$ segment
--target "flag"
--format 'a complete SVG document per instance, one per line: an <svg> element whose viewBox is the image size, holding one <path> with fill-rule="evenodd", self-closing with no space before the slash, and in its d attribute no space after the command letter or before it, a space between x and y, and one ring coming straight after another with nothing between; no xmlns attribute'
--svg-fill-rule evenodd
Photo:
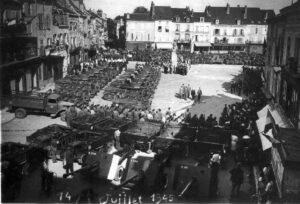
<svg viewBox="0 0 300 204"><path fill-rule="evenodd" d="M274 119L273 119L271 114L269 110L268 111L266 117L265 125L264 130L263 132L266 133L271 129L272 129L274 121Z"/></svg>

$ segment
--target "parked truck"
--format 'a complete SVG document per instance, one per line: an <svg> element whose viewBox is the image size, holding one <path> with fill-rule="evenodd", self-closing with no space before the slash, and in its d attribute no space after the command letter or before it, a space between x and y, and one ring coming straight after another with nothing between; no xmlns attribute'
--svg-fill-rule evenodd
<svg viewBox="0 0 300 204"><path fill-rule="evenodd" d="M37 112L41 113L50 114L51 117L57 117L69 107L73 105L73 103L62 101L60 95L56 94L40 93L31 93L29 94L20 94L12 96L12 97L9 103L10 106L10 110L15 112L15 117L18 118L25 118L27 114L28 113Z"/></svg>

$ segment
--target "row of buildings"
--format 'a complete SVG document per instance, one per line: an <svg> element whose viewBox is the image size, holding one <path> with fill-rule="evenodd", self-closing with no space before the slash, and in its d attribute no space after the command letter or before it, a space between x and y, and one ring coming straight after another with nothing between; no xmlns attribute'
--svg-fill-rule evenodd
<svg viewBox="0 0 300 204"><path fill-rule="evenodd" d="M2 0L0 3L1 16L0 17L0 26L1 56L0 60L1 78L1 95L3 96L21 92L28 92L33 90L42 88L50 84L55 80L61 78L66 75L68 68L78 66L81 62L86 61L96 53L96 49L104 45L107 38L107 22L106 15L100 9L96 12L86 9L83 0Z"/></svg>
<svg viewBox="0 0 300 204"><path fill-rule="evenodd" d="M262 53L267 34L267 19L275 16L274 10L263 10L259 8L252 8L246 6L242 7L238 5L237 7L232 7L228 4L224 7L217 7L207 6L204 12L195 12L188 7L184 8L173 8L169 6L156 6L152 1L149 13L139 13L125 14L126 40L126 47L130 50L137 48L143 49L149 47L160 49L171 49L176 48L180 50L197 51L216 51L220 52L237 51L243 51L258 52Z"/></svg>
<svg viewBox="0 0 300 204"><path fill-rule="evenodd" d="M266 64L262 78L264 82L264 91L269 100L269 104L260 112L265 112L266 118L262 117L257 121L258 127L262 123L268 123L272 124L272 132L267 136L269 140L265 139L263 134L260 133L264 154L268 156L274 175L279 198L284 201L289 202L294 202L299 200L300 186L300 3L299 0L280 10L279 14L267 20L268 27L266 53Z"/></svg>

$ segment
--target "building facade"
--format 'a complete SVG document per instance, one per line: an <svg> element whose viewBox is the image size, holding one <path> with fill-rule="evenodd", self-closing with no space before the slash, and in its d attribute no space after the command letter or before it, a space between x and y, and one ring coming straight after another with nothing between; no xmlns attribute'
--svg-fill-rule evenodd
<svg viewBox="0 0 300 204"><path fill-rule="evenodd" d="M260 8L236 7L232 7L228 4L224 7L215 7L207 6L204 12L195 12L188 7L184 8L172 8L169 6L156 6L151 2L150 12L139 14L127 14L126 25L131 26L127 31L134 35L143 32L137 24L140 24L135 19L147 19L148 24L154 24L154 40L152 47L159 49L169 49L176 48L179 50L192 51L208 51L215 52L244 51L262 53L264 44L266 39L267 29L267 19L275 15L274 10L261 10ZM127 32L127 46L135 42L129 37ZM132 28L137 27L137 29Z"/></svg>
<svg viewBox="0 0 300 204"><path fill-rule="evenodd" d="M296 128L300 129L300 55L300 3L298 0L296 3L280 10L280 14L275 17L268 20L269 28L268 32L266 66L265 70L266 82L266 92L271 95L273 102L283 109L286 115L291 121Z"/></svg>
<svg viewBox="0 0 300 204"><path fill-rule="evenodd" d="M19 0L13 1L3 0L0 5L1 15L0 19L1 23L0 35L1 45L1 60L0 64L1 70L1 95L8 95L25 92L29 92L35 89L40 89L47 88L57 80L63 77L67 74L69 68L88 60L87 51L94 47L104 45L105 37L101 34L106 31L106 16L102 11L101 16L94 12L86 9L82 0ZM92 34L98 39L94 42L87 30L95 32ZM94 22L90 19L96 19ZM87 28L91 25L91 29Z"/></svg>

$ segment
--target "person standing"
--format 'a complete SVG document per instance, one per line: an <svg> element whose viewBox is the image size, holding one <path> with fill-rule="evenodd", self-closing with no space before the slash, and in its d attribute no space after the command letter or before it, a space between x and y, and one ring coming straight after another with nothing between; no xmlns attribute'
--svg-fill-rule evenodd
<svg viewBox="0 0 300 204"><path fill-rule="evenodd" d="M238 162L235 168L234 168L230 171L231 177L232 187L231 194L231 198L237 197L238 199L240 190L241 185L243 182L243 170L241 168L241 164L239 163Z"/></svg>
<svg viewBox="0 0 300 204"><path fill-rule="evenodd" d="M274 182L271 180L270 179L266 185L265 194L266 192L266 203L270 204L271 203L272 203L273 198L274 186Z"/></svg>
<svg viewBox="0 0 300 204"><path fill-rule="evenodd" d="M64 155L65 163L66 172L67 174L72 173L72 175L74 170L73 170L74 154L71 146L68 146L66 151Z"/></svg>
<svg viewBox="0 0 300 204"><path fill-rule="evenodd" d="M118 151L119 150L121 149L120 141L120 137L121 133L119 129L117 129L114 133L115 147Z"/></svg>
<svg viewBox="0 0 300 204"><path fill-rule="evenodd" d="M191 90L190 84L188 84L187 89L187 98L190 98Z"/></svg>
<svg viewBox="0 0 300 204"><path fill-rule="evenodd" d="M209 193L209 197L211 198L215 198L217 196L218 184L218 174L221 162L221 157L219 153L214 153L211 158L210 163L211 173L210 180Z"/></svg>

